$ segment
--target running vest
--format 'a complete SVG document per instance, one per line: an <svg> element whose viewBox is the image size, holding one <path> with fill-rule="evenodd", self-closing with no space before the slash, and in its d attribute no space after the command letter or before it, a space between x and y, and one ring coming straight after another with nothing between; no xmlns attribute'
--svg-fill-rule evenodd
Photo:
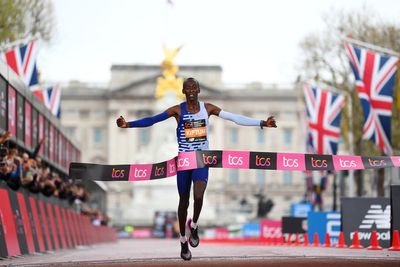
<svg viewBox="0 0 400 267"><path fill-rule="evenodd" d="M209 148L208 136L209 130L209 125L208 114L206 110L204 102L199 102L200 109L198 113L193 114L188 112L186 108L186 101L180 104L181 111L180 120L176 129L177 133L177 140L178 144L179 152L184 152L202 150L208 150Z"/></svg>

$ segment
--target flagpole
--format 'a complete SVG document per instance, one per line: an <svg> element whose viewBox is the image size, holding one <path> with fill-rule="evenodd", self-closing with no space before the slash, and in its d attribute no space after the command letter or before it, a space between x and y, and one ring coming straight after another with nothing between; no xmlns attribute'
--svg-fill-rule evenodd
<svg viewBox="0 0 400 267"><path fill-rule="evenodd" d="M350 154L353 155L354 155L354 149L353 138L354 140L353 133L353 128L352 109L352 98L351 93L348 93L349 105L349 146ZM354 197L355 195L354 173L354 170L349 170L348 177L348 184L349 192L348 196L350 197Z"/></svg>
<svg viewBox="0 0 400 267"><path fill-rule="evenodd" d="M397 56L395 57L400 57L400 53L397 52L389 49L378 46L372 44L357 40L348 37L344 37L343 40L357 45L362 46L366 48L370 49L390 55Z"/></svg>

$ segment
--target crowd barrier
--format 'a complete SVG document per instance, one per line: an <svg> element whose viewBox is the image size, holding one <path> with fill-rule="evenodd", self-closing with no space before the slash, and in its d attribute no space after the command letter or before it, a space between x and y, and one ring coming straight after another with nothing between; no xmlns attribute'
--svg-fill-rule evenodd
<svg viewBox="0 0 400 267"><path fill-rule="evenodd" d="M67 201L63 201L54 197L48 198L40 194L32 194L28 191L24 189L14 191L8 188L6 184L0 181L0 258L10 257L28 254L39 253L64 249L72 249L78 246L86 246L106 242L111 242L116 240L116 231L110 227L93 225L89 217L80 214L74 209L70 207Z"/></svg>

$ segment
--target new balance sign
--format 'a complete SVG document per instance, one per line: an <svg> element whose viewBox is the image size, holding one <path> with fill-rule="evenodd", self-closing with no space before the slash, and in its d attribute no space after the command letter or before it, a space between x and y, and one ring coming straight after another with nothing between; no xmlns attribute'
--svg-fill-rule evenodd
<svg viewBox="0 0 400 267"><path fill-rule="evenodd" d="M372 229L373 225L375 224L377 229L390 229L390 205L387 205L385 209L383 211L382 206L383 205L371 205L360 226L359 225L359 229Z"/></svg>
<svg viewBox="0 0 400 267"><path fill-rule="evenodd" d="M376 229L379 243L383 247L390 247L390 198L342 198L342 226L346 242L350 246L355 231L358 231L359 238L362 245L366 247L370 245L370 240L372 232Z"/></svg>

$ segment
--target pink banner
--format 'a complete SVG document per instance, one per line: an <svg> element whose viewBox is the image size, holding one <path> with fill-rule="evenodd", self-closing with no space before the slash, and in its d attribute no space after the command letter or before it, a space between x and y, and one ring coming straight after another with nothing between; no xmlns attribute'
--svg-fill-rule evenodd
<svg viewBox="0 0 400 267"><path fill-rule="evenodd" d="M66 154L65 159L65 168L68 168L70 161L70 144L67 140L63 140L66 142L65 145Z"/></svg>
<svg viewBox="0 0 400 267"><path fill-rule="evenodd" d="M50 124L49 137L50 140L49 145L49 157L51 161L54 161L54 142L55 138L54 131L54 126Z"/></svg>
<svg viewBox="0 0 400 267"><path fill-rule="evenodd" d="M27 101L25 101L25 136L24 141L25 143L28 148L31 148L32 144L32 135L31 137L32 129L32 108L31 104Z"/></svg>
<svg viewBox="0 0 400 267"><path fill-rule="evenodd" d="M223 168L229 168L248 169L249 167L249 152L235 151L223 151L222 156L222 160Z"/></svg>
<svg viewBox="0 0 400 267"><path fill-rule="evenodd" d="M136 229L131 233L131 237L134 238L151 238L152 236L152 228L139 228L141 229Z"/></svg>
<svg viewBox="0 0 400 267"><path fill-rule="evenodd" d="M136 181L149 180L151 176L152 164L136 164L130 166L129 179L129 181Z"/></svg>
<svg viewBox="0 0 400 267"><path fill-rule="evenodd" d="M197 168L196 154L194 151L192 152L179 153L177 161L177 165L178 171L193 169Z"/></svg>
<svg viewBox="0 0 400 267"><path fill-rule="evenodd" d="M39 129L38 137L38 142L42 141L42 140L44 137L44 116L41 114L39 114L38 117L39 125L38 129ZM39 153L44 156L45 142L42 142L41 146L40 147Z"/></svg>
<svg viewBox="0 0 400 267"><path fill-rule="evenodd" d="M277 169L280 170L305 170L305 158L304 154L296 153L277 153Z"/></svg>
<svg viewBox="0 0 400 267"><path fill-rule="evenodd" d="M16 93L15 89L10 86L8 88L8 131L13 135L11 136L16 136L16 124L17 120L16 119L17 115L16 110Z"/></svg>
<svg viewBox="0 0 400 267"><path fill-rule="evenodd" d="M173 176L176 175L177 171L176 164L176 160L174 159L172 159L167 161L167 177Z"/></svg>
<svg viewBox="0 0 400 267"><path fill-rule="evenodd" d="M364 165L360 156L334 155L333 154L333 159L335 170L353 170L364 169Z"/></svg>
<svg viewBox="0 0 400 267"><path fill-rule="evenodd" d="M261 231L261 238L267 241L277 241L281 238L282 234L282 223L281 221L269 220L262 220L260 221Z"/></svg>
<svg viewBox="0 0 400 267"><path fill-rule="evenodd" d="M393 163L394 166L396 167L400 167L400 156L392 156L391 159Z"/></svg>

